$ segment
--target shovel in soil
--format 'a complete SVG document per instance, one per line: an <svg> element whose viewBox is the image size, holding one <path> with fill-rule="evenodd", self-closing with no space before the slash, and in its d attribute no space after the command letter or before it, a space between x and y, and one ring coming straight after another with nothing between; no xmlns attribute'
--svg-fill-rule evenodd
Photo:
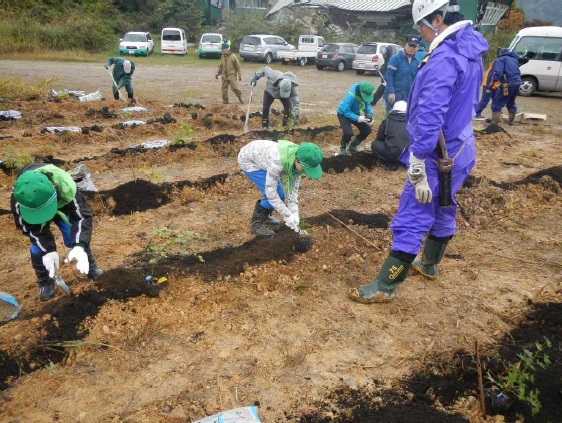
<svg viewBox="0 0 562 423"><path fill-rule="evenodd" d="M55 279L55 285L63 291L67 296L71 296L71 292L67 284L66 284L61 276L56 276Z"/></svg>
<svg viewBox="0 0 562 423"><path fill-rule="evenodd" d="M108 70L108 74L109 72L112 81L114 85L115 86L119 96L119 99L124 102L126 102L125 98L124 97L121 93L118 86L113 77L112 71L109 68ZM113 90L113 87L112 88Z"/></svg>
<svg viewBox="0 0 562 423"><path fill-rule="evenodd" d="M17 317L22 306L13 296L9 294L4 292L0 292L0 322L5 322L13 319Z"/></svg>
<svg viewBox="0 0 562 423"><path fill-rule="evenodd" d="M250 110L252 101L253 91L254 86L251 86L250 96L249 98L248 107L245 120L244 129L244 133L250 132L249 131L249 126L248 128Z"/></svg>

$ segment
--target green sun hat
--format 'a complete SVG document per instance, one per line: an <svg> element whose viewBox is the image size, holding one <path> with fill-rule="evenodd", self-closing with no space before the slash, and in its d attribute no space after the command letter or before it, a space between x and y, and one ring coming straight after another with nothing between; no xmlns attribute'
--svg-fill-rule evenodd
<svg viewBox="0 0 562 423"><path fill-rule="evenodd" d="M374 87L372 83L368 82L361 82L359 86L359 90L361 94L361 95L365 102L370 103L373 101L374 97Z"/></svg>
<svg viewBox="0 0 562 423"><path fill-rule="evenodd" d="M296 153L296 157L303 169L306 175L312 179L318 179L322 176L323 172L321 167L321 163L324 156L323 152L316 144L308 142L304 142L300 144L298 149Z"/></svg>
<svg viewBox="0 0 562 423"><path fill-rule="evenodd" d="M43 174L33 170L29 170L20 175L16 181L13 190L15 199L19 205L19 211L24 221L30 224L41 224L49 221L56 215L58 203L56 190L50 180Z"/></svg>

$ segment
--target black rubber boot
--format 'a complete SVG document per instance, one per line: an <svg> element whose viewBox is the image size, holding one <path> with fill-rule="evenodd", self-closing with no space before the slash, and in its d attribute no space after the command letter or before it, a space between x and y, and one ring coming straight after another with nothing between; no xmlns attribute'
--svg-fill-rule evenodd
<svg viewBox="0 0 562 423"><path fill-rule="evenodd" d="M395 297L395 290L398 285L404 281L412 264L401 261L394 257L388 256L383 264L378 274L372 282L366 285L361 286L357 288L350 288L347 295L353 300L362 303L389 302Z"/></svg>
<svg viewBox="0 0 562 423"><path fill-rule="evenodd" d="M450 238L445 238L437 239L429 235L425 243L421 260L416 258L412 264L413 269L425 277L432 280L437 278L439 273L438 270L438 264L443 258L445 250Z"/></svg>
<svg viewBox="0 0 562 423"><path fill-rule="evenodd" d="M356 154L360 152L356 149L363 140L359 140L356 136L351 143L350 143L348 151L352 154Z"/></svg>
<svg viewBox="0 0 562 423"><path fill-rule="evenodd" d="M39 295L40 301L46 301L55 296L54 279L49 277L48 271L43 264L42 255L35 254L31 254L31 258L32 266L36 274L37 278L37 282L39 286Z"/></svg>
<svg viewBox="0 0 562 423"><path fill-rule="evenodd" d="M260 204L260 199L256 203L251 222L250 228L252 233L259 235L266 236L271 236L275 234L275 232L266 227L264 224L269 217L270 210L263 208Z"/></svg>
<svg viewBox="0 0 562 423"><path fill-rule="evenodd" d="M96 261L94 258L90 247L89 247L85 249L85 250L87 254L89 263L89 271L87 275L88 278L91 279L95 280L99 279L102 275L104 271L97 267Z"/></svg>

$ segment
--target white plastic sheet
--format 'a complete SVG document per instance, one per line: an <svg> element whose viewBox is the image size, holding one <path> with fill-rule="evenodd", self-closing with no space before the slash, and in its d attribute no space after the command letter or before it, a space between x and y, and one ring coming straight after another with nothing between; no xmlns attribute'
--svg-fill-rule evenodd
<svg viewBox="0 0 562 423"><path fill-rule="evenodd" d="M257 414L257 406L249 406L228 410L216 414L193 422L194 423L249 423L251 422L256 423L260 422L259 418Z"/></svg>
<svg viewBox="0 0 562 423"><path fill-rule="evenodd" d="M92 93L79 97L79 100L82 102L90 101L101 100L103 97L100 91L98 89L96 92Z"/></svg>

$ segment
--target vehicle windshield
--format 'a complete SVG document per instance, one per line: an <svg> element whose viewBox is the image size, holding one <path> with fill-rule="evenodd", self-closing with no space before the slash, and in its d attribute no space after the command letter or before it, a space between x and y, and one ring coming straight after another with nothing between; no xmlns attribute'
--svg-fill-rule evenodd
<svg viewBox="0 0 562 423"><path fill-rule="evenodd" d="M368 45L363 45L358 48L357 53L362 54L376 54L377 50L377 45L375 44L372 44Z"/></svg>
<svg viewBox="0 0 562 423"><path fill-rule="evenodd" d="M123 41L134 42L146 42L147 40L145 35L143 34L136 34L128 33L124 35Z"/></svg>
<svg viewBox="0 0 562 423"><path fill-rule="evenodd" d="M222 37L218 35L204 35L201 40L201 42L214 43L221 43L222 41Z"/></svg>
<svg viewBox="0 0 562 423"><path fill-rule="evenodd" d="M336 44L327 44L323 49L323 51L328 52L335 52L339 51L340 46Z"/></svg>
<svg viewBox="0 0 562 423"><path fill-rule="evenodd" d="M180 31L166 30L164 30L162 34L162 40L165 41L180 41L182 40Z"/></svg>
<svg viewBox="0 0 562 423"><path fill-rule="evenodd" d="M247 44L257 46L261 44L260 41L261 40L257 37L245 36L242 41L241 44Z"/></svg>

